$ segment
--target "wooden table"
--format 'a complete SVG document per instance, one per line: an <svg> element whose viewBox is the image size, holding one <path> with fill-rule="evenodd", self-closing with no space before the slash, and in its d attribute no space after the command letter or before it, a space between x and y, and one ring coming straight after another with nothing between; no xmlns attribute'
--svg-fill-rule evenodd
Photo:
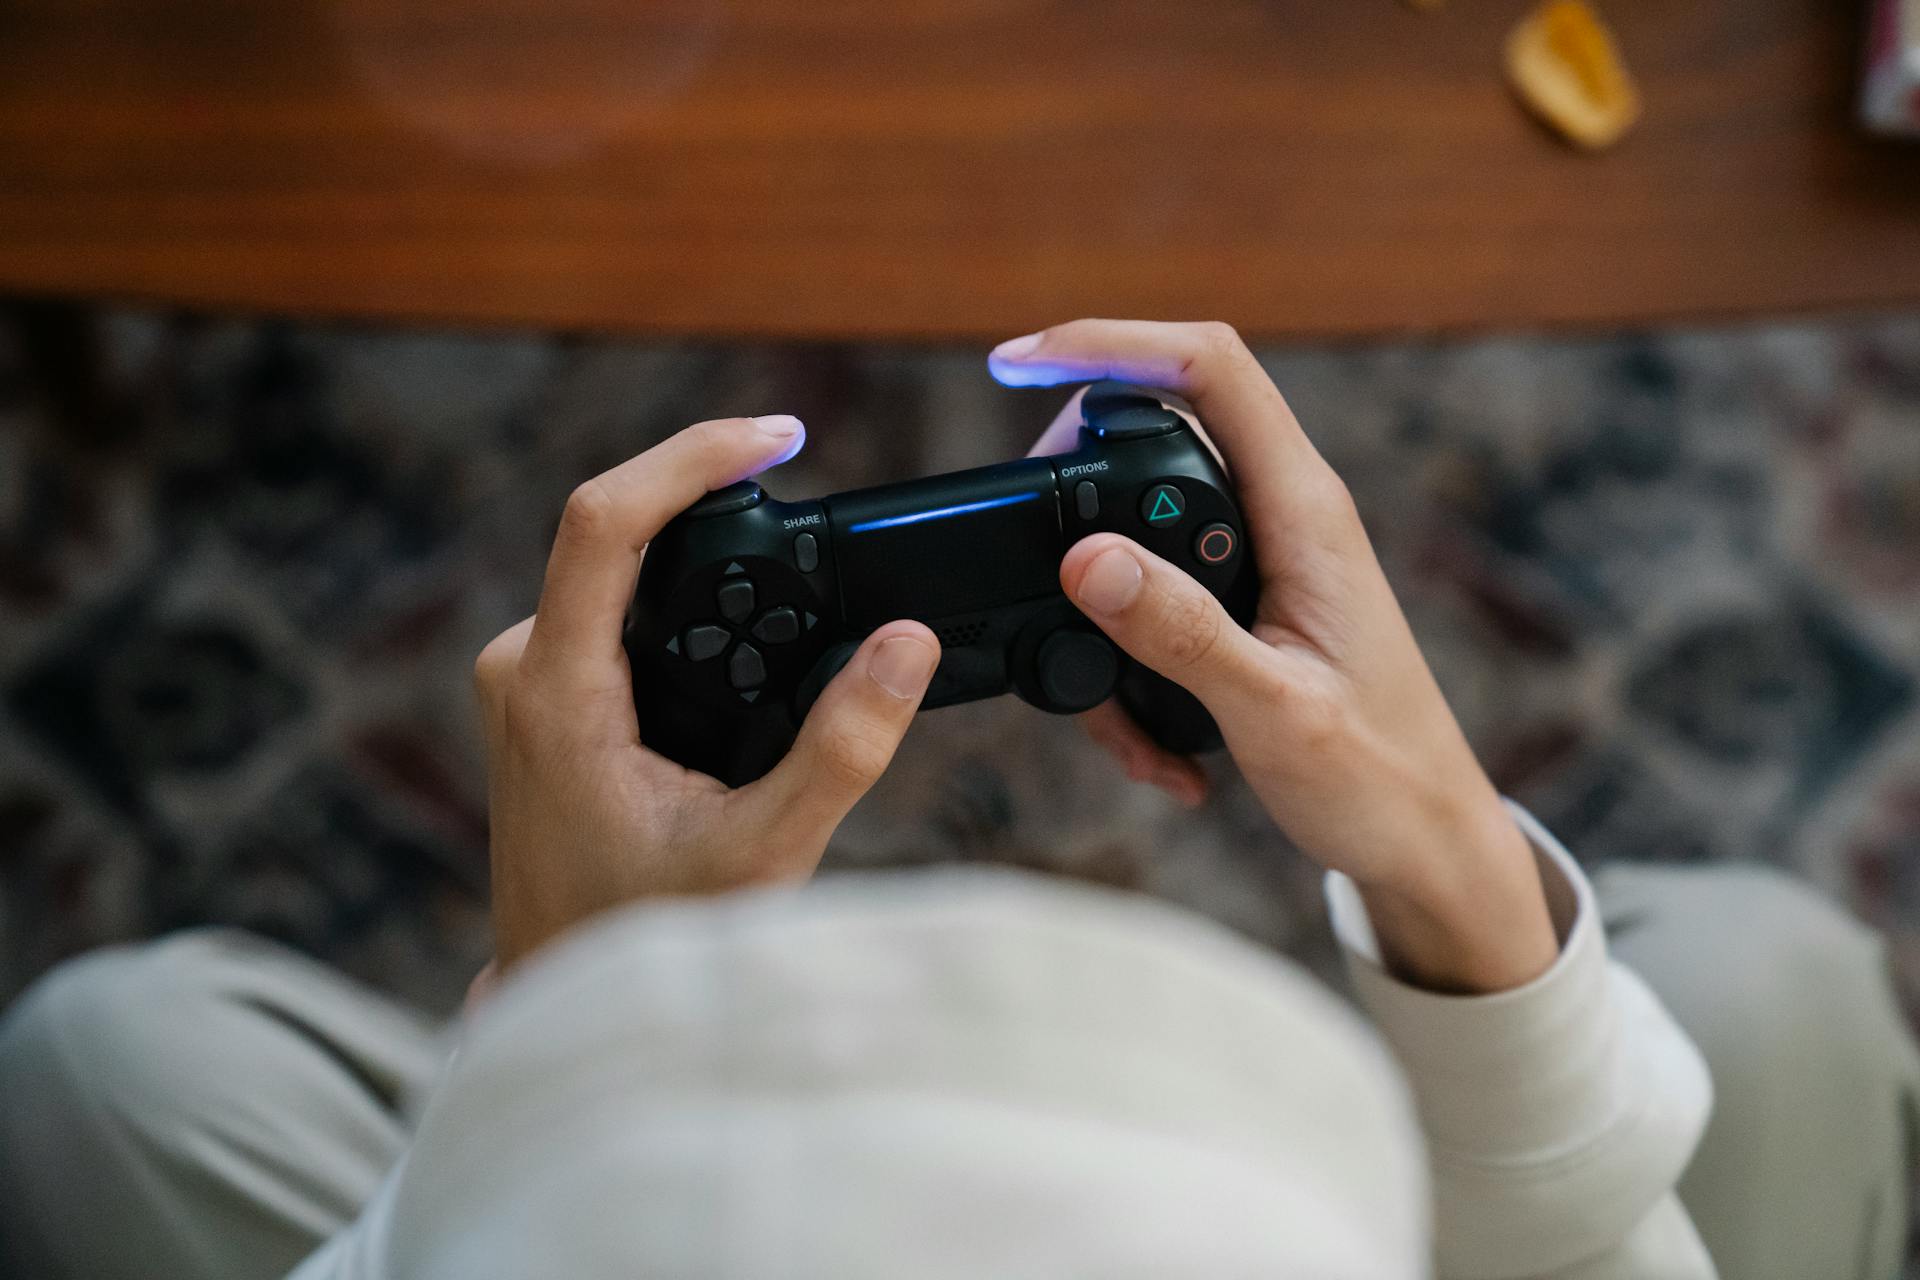
<svg viewBox="0 0 1920 1280"><path fill-rule="evenodd" d="M1497 71L1500 42L1525 0L1458 0L1427 16L1383 0L15 0L0 9L0 289L322 315L726 335L988 340L1079 313L1225 317L1262 336L1295 337L1516 325L1607 326L1668 318L1920 302L1920 148L1867 140L1850 123L1861 12L1835 0L1601 0L1646 91L1645 124L1616 152L1592 158L1566 151L1514 107Z"/></svg>

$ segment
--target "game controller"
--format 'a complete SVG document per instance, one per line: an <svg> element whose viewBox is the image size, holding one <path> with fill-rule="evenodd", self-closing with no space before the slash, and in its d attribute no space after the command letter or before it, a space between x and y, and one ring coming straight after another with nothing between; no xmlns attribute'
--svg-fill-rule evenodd
<svg viewBox="0 0 1920 1280"><path fill-rule="evenodd" d="M1219 746L1217 726L1193 695L1126 656L1065 597L1058 576L1063 554L1082 537L1100 531L1120 532L1190 573L1244 626L1252 617L1258 589L1245 527L1228 477L1188 421L1149 392L1109 381L1088 389L1077 450L796 502L777 501L750 479L710 493L668 524L647 548L626 633L642 741L670 759L737 787L764 775L787 753L813 700L873 630L894 619L917 619L935 632L944 650L922 707L935 708L1011 693L1055 714L1083 712L1113 697L1160 746L1190 754Z"/></svg>

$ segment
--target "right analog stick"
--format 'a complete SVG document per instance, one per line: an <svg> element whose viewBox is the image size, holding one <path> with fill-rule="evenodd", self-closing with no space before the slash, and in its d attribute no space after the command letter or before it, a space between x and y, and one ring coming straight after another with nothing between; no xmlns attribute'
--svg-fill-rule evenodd
<svg viewBox="0 0 1920 1280"><path fill-rule="evenodd" d="M1057 630L1042 642L1036 656L1039 687L1054 711L1073 713L1089 710L1103 702L1112 694L1120 672L1119 657L1111 641L1097 632L1075 628Z"/></svg>

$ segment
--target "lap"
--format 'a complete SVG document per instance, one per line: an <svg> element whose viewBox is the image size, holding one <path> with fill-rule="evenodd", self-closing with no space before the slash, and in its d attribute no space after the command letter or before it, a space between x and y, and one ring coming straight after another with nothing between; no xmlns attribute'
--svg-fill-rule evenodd
<svg viewBox="0 0 1920 1280"><path fill-rule="evenodd" d="M107 1280L168 1275L244 1280L278 1278L353 1217L406 1145L408 1102L425 1089L439 1062L434 1035L422 1024L383 998L281 948L231 931L205 931L82 957L45 976L0 1019L0 1273Z"/></svg>
<svg viewBox="0 0 1920 1280"><path fill-rule="evenodd" d="M278 1278L355 1216L408 1142L407 1107L433 1077L440 1055L432 1032L391 1003L279 948L230 932L203 932L80 958L44 978L0 1020L0 1273L97 1280L169 1275L245 1280ZM1680 1193L1728 1280L1896 1275L1906 1221L1907 1159L1920 1067L1891 992L1877 938L1809 891L1778 875L1749 869L1609 868L1594 877L1614 954L1644 977L1703 1050L1716 1081L1715 1113Z"/></svg>
<svg viewBox="0 0 1920 1280"><path fill-rule="evenodd" d="M1878 936L1796 881L1763 869L1614 866L1594 876L1613 954L1645 979L1697 1043L1711 1068L1715 1089L1714 1113L1679 1193L1727 1280L1802 1280L1810 1276L1882 1279L1898 1275L1907 1222L1909 1144L1920 1081L1913 1043L1894 997Z"/></svg>

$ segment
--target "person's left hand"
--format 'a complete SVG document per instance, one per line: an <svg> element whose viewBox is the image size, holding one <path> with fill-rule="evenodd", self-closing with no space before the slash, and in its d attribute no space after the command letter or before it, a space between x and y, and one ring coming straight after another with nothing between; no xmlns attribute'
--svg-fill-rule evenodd
<svg viewBox="0 0 1920 1280"><path fill-rule="evenodd" d="M701 422L577 489L569 500L555 540L537 613L490 642L476 662L475 677L488 745L490 834L497 964L503 971L566 930L599 912L649 896L700 894L811 875L837 825L888 765L917 708L940 656L936 637L919 622L897 621L875 630L813 706L789 755L768 776L737 790L667 760L643 745L621 633L646 545L670 519L705 494L792 457L804 439L800 422L783 416Z"/></svg>

